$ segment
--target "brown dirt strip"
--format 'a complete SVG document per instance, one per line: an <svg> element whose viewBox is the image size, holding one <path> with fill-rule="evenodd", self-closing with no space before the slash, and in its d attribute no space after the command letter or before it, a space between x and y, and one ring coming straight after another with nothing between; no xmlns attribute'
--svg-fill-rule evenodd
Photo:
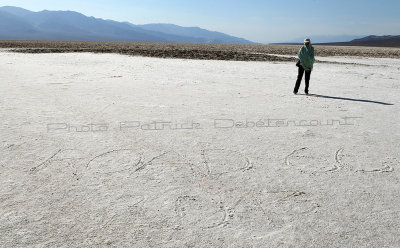
<svg viewBox="0 0 400 248"><path fill-rule="evenodd" d="M82 52L105 53L114 53L128 55L152 57L192 59L219 60L250 61L264 61L295 62L296 58L276 56L270 54L295 56L299 50L299 45L247 45L225 44L205 44L183 43L164 43L142 42L89 42L67 41L8 41L2 40L0 43L0 48L7 48L13 51L23 53L61 53ZM358 47L315 46L316 50L316 55L321 57L332 56L355 56L385 58L400 58L400 48Z"/></svg>

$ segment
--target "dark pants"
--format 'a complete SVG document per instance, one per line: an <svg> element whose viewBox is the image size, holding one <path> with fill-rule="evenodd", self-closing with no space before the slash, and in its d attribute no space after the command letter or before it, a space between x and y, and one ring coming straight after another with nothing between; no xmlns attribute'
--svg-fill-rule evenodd
<svg viewBox="0 0 400 248"><path fill-rule="evenodd" d="M294 92L297 93L299 89L303 76L304 72L305 72L305 92L308 93L310 77L311 73L311 71L305 71L304 69L300 64L298 71L298 77L295 85Z"/></svg>

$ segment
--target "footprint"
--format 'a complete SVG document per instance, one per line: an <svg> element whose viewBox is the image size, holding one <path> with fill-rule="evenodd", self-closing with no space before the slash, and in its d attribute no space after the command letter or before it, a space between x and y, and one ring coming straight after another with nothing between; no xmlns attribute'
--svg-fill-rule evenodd
<svg viewBox="0 0 400 248"><path fill-rule="evenodd" d="M390 154L366 147L362 146L354 146L350 148L344 148L341 152L341 156L338 156L340 164L347 166L351 171L365 173L374 173L394 172L395 168L398 163L397 159Z"/></svg>
<svg viewBox="0 0 400 248"><path fill-rule="evenodd" d="M269 226L273 223L278 222L275 215L270 212L268 208L265 208L259 198L250 193L245 195L238 199L233 207L234 213L234 218L236 222L240 223L244 223L248 222L252 223L257 220L263 223L262 226Z"/></svg>
<svg viewBox="0 0 400 248"><path fill-rule="evenodd" d="M264 209L268 209L272 214L283 217L287 216L298 215L306 214L314 212L321 206L312 200L310 195L306 192L293 190L283 190L281 191L265 191L254 194L259 200Z"/></svg>
<svg viewBox="0 0 400 248"><path fill-rule="evenodd" d="M225 149L203 149L201 152L201 157L202 161L198 169L200 170L202 174L207 176L214 177L218 177L223 175L228 174L239 172L244 172L253 168L253 165L249 158L245 156L239 152Z"/></svg>
<svg viewBox="0 0 400 248"><path fill-rule="evenodd" d="M278 230L286 225L289 217L312 213L316 211L321 206L310 199L310 197L306 192L299 191L282 190L284 191L268 191L252 192L244 195L237 200L236 204L232 207L233 217L232 221L235 225L244 226L249 225L252 229L255 225L260 227L264 233L266 230L271 231Z"/></svg>
<svg viewBox="0 0 400 248"><path fill-rule="evenodd" d="M315 149L311 149L307 147L303 147L295 150L287 156L286 155L285 161L286 165L299 171L303 173L311 174L322 173L332 170L332 167L334 167L334 162L332 161L331 154L327 153L323 153Z"/></svg>
<svg viewBox="0 0 400 248"><path fill-rule="evenodd" d="M368 172L366 173L371 172L392 172L394 171L393 167L392 167L390 162L385 162L387 161L383 162L383 164L381 168L369 169L364 169L356 170L356 172L364 172L362 173Z"/></svg>
<svg viewBox="0 0 400 248"><path fill-rule="evenodd" d="M99 174L103 174L126 173L133 173L138 172L142 170L152 163L153 161L163 159L161 158L169 152L164 152L160 154L154 154L146 153L146 155L142 152L140 153L129 148L124 149L116 149L104 152L90 159L86 166L88 168L92 171L94 171Z"/></svg>
<svg viewBox="0 0 400 248"><path fill-rule="evenodd" d="M111 174L126 171L130 169L138 169L143 159L141 155L137 153L135 153L133 149L114 149L116 150L111 150L101 153L97 155L92 158L87 162L86 167L97 174Z"/></svg>
<svg viewBox="0 0 400 248"><path fill-rule="evenodd" d="M176 199L175 205L175 211L181 227L185 229L196 227L196 228L207 229L221 227L227 225L229 220L232 216L229 209L223 206L223 203L215 200L211 198L207 198L202 196L181 196Z"/></svg>
<svg viewBox="0 0 400 248"><path fill-rule="evenodd" d="M275 209L277 209L277 212L282 211L287 213L290 215L298 215L311 213L315 211L319 207L320 207L318 203L314 202L310 199L308 194L302 191L283 191L281 192L269 192L266 194L270 197L267 197L275 199L271 202L267 203L270 206L274 206Z"/></svg>
<svg viewBox="0 0 400 248"><path fill-rule="evenodd" d="M85 159L82 151L75 149L59 149L56 151L50 156L49 157L30 169L31 173L35 173L40 172L40 171L50 167L56 168L65 167L70 168L71 172L76 177L78 172L77 167L80 166Z"/></svg>

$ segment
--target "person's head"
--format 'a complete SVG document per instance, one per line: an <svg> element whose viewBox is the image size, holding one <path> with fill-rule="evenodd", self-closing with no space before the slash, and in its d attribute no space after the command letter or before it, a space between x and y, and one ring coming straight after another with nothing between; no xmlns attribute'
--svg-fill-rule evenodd
<svg viewBox="0 0 400 248"><path fill-rule="evenodd" d="M307 47L309 47L310 43L311 43L309 38L306 38L304 41L304 45Z"/></svg>

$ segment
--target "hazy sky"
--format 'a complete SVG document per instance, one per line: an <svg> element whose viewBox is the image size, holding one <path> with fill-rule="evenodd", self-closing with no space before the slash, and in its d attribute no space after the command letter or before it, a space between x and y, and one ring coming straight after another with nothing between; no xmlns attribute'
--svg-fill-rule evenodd
<svg viewBox="0 0 400 248"><path fill-rule="evenodd" d="M139 0L68 0L64 1L52 0L0 0L0 6L8 5L22 7L33 11L48 10L70 10L77 11L89 16L120 21L128 21L135 24L158 23L171 23L183 26L197 26L215 31L219 31L251 40L264 43L286 41L300 37L318 35L374 35L393 34L400 35L400 0L273 0Z"/></svg>

